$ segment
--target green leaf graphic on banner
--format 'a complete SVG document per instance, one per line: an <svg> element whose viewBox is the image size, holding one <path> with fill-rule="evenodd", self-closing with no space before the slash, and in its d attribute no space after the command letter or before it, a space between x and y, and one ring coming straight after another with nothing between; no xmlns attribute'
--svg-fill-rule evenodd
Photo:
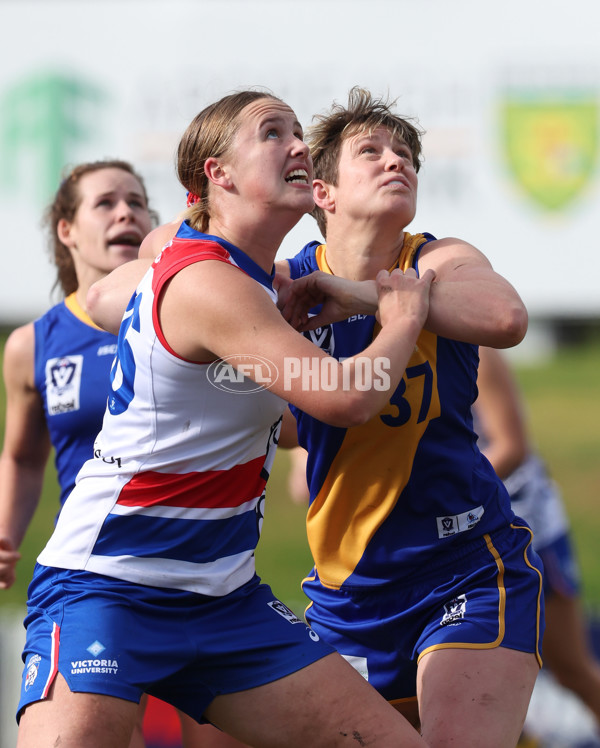
<svg viewBox="0 0 600 748"><path fill-rule="evenodd" d="M0 178L3 188L13 191L20 186L25 188L22 167L27 164L35 169L38 197L44 201L56 190L62 169L70 162L70 155L78 144L91 140L97 128L98 107L106 101L105 93L87 80L69 75L44 72L21 81L6 92L1 99L0 143L2 158L0 165Z"/></svg>
<svg viewBox="0 0 600 748"><path fill-rule="evenodd" d="M510 92L503 103L503 114L506 157L513 176L521 187L537 204L550 211L559 211L574 201L580 194L594 171L598 154L598 132L599 124L597 92L566 91L562 93L552 92L523 92L517 94Z"/></svg>

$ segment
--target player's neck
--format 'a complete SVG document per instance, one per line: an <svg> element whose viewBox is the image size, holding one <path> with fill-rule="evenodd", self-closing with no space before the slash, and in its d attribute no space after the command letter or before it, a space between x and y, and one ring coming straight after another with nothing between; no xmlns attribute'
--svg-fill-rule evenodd
<svg viewBox="0 0 600 748"><path fill-rule="evenodd" d="M335 232L331 235L328 229L326 252L326 259L330 269L335 275L357 281L374 279L381 269L390 270L396 263L402 248L404 239L404 232L384 239L380 237L375 238L358 234L349 234L344 237Z"/></svg>
<svg viewBox="0 0 600 748"><path fill-rule="evenodd" d="M207 233L221 238L239 248L268 273L272 270L277 251L287 233L294 223L273 220L269 221L267 214L264 219L252 221L227 220L220 217L211 219Z"/></svg>

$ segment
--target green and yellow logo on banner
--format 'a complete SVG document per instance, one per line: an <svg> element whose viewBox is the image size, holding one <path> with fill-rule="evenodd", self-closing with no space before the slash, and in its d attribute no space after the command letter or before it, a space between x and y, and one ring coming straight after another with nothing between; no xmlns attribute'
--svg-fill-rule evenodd
<svg viewBox="0 0 600 748"><path fill-rule="evenodd" d="M550 211L560 211L575 200L589 181L596 165L598 155L599 125L598 92L572 90L558 91L524 91L510 92L503 101L503 120L506 157L513 176L525 192L540 206Z"/></svg>

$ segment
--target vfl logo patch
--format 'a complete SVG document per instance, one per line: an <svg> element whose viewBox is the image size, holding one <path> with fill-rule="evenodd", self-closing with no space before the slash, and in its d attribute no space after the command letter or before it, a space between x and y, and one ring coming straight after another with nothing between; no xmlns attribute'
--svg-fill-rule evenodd
<svg viewBox="0 0 600 748"><path fill-rule="evenodd" d="M483 505L458 515L449 515L436 518L439 539L472 529L482 518L484 511Z"/></svg>
<svg viewBox="0 0 600 748"><path fill-rule="evenodd" d="M291 609L286 606L285 604L278 600L274 600L268 603L269 607L270 607L281 616L293 624L302 623L304 622L296 616Z"/></svg>
<svg viewBox="0 0 600 748"><path fill-rule="evenodd" d="M24 685L25 691L28 691L29 689L34 683L38 676L39 666L41 662L41 657L36 654L31 656L26 666L25 684Z"/></svg>
<svg viewBox="0 0 600 748"><path fill-rule="evenodd" d="M466 596L464 595L460 595L444 605L445 612L440 622L441 627L442 626L453 624L460 620L464 619L466 610Z"/></svg>
<svg viewBox="0 0 600 748"><path fill-rule="evenodd" d="M46 395L48 411L50 416L73 411L80 410L80 394L83 359L82 355L71 356L49 359L46 363L45 373L46 381Z"/></svg>
<svg viewBox="0 0 600 748"><path fill-rule="evenodd" d="M444 532L448 534L452 534L454 527L454 517L445 517L441 519L441 527Z"/></svg>
<svg viewBox="0 0 600 748"><path fill-rule="evenodd" d="M304 334L305 337L328 354L333 356L335 346L334 342L333 329L331 325L326 325L328 326L318 328L314 330L306 331ZM308 315L312 317L316 315Z"/></svg>

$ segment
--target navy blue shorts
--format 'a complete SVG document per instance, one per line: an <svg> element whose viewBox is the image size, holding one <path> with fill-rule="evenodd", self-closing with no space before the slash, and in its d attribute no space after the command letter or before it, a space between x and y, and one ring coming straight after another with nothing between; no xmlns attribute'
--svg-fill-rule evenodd
<svg viewBox="0 0 600 748"><path fill-rule="evenodd" d="M444 564L433 571L425 572L407 583L345 591L325 588L315 576L303 581L303 589L312 601L306 612L308 622L321 638L330 643L389 701L396 702L416 698L416 677L418 660L426 653L444 648L489 649L501 646L535 654L541 666L541 639L544 625L542 579L542 565L531 545L532 532L528 527L512 527L477 539L469 544L469 553L444 557Z"/></svg>
<svg viewBox="0 0 600 748"><path fill-rule="evenodd" d="M72 691L104 694L136 702L146 692L171 704L201 722L203 713L215 696L253 688L286 676L333 652L333 647L327 644L272 593L257 577L225 597L208 597L189 592L144 586L86 572L62 570L38 565L31 584L26 621L27 635L23 656L24 669L18 714L28 704L45 698L57 672L64 677Z"/></svg>

